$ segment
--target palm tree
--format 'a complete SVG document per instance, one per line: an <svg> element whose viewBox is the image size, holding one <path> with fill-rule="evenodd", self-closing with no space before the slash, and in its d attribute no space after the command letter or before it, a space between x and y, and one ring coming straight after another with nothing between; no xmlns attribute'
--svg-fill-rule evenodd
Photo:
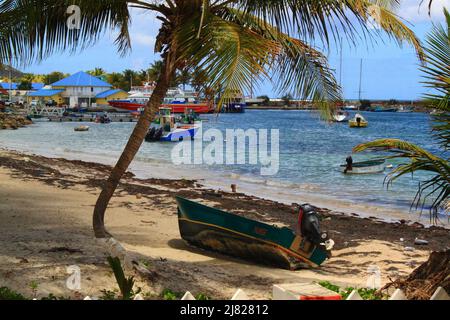
<svg viewBox="0 0 450 320"><path fill-rule="evenodd" d="M408 42L414 46L419 56L423 54L420 43L412 31L391 11L399 5L399 0L286 0L282 1L266 0L168 0L164 1L116 0L93 1L89 0L4 0L0 5L0 61L5 61L11 56L16 56L27 62L37 58L41 59L58 50L78 50L96 42L104 31L113 28L118 29L117 45L119 52L124 53L130 48L129 24L131 7L154 12L162 23L156 38L155 51L161 54L161 71L158 75L157 84L122 154L105 184L94 209L93 224L95 235L100 238L111 237L104 227L104 216L109 202L121 178L138 151L175 75L176 70L191 69L194 74L203 74L205 81L205 86L221 93L218 108L234 92L248 92L254 83L270 79L281 92L292 92L295 96L310 99L330 116L333 102L341 100L340 90L324 55L310 44L318 41L327 45L342 31L351 43L365 38L370 34L367 27L368 18L373 17L384 31L399 42ZM82 12L79 30L66 30L66 9L69 5L78 5Z"/></svg>
<svg viewBox="0 0 450 320"><path fill-rule="evenodd" d="M96 77L101 77L105 75L106 74L105 70L99 67L97 67L93 70L91 70L87 72L89 74Z"/></svg>
<svg viewBox="0 0 450 320"><path fill-rule="evenodd" d="M433 131L442 151L441 155L433 154L413 144L396 139L383 139L360 145L354 148L355 153L367 150L384 150L393 154L388 158L397 158L409 160L395 168L388 176L388 184L392 183L399 178L407 174L423 171L430 173L432 177L420 183L413 205L417 209L424 206L429 198L433 199L430 211L430 218L437 222L438 210L442 207L448 211L448 201L450 194L450 166L448 153L450 144L450 60L450 14L444 9L447 26L435 25L426 42L425 51L425 60L426 64L422 69L425 78L424 85L433 91L425 97L429 107L443 112L433 117L434 126Z"/></svg>

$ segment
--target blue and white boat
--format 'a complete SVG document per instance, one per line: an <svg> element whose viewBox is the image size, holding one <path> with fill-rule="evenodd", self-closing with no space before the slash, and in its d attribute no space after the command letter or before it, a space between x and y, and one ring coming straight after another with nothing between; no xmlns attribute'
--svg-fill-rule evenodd
<svg viewBox="0 0 450 320"><path fill-rule="evenodd" d="M160 108L159 114L156 119L152 124L148 133L145 139L148 142L180 142L186 140L193 140L198 131L200 127L198 123L190 124L183 124L175 122L175 117L171 113L171 108Z"/></svg>

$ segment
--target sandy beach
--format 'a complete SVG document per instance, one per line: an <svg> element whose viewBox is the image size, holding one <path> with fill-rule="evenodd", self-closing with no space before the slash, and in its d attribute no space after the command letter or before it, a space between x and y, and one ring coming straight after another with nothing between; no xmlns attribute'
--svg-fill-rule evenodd
<svg viewBox="0 0 450 320"><path fill-rule="evenodd" d="M147 266L151 274L148 278L137 277L137 285L148 298L158 299L164 289L180 292L190 291L194 294L203 293L214 299L229 299L237 288L244 289L252 299L270 299L272 284L327 280L340 285L366 286L369 266L376 265L381 269L382 282L387 283L391 278L408 275L416 267L428 259L430 252L449 248L450 230L440 227L424 228L422 224L405 221L387 223L375 218L358 218L358 213L348 214L320 209L325 218L321 227L328 231L336 243L332 258L318 269L291 271L271 268L190 247L181 238L179 233L174 195L178 195L255 219L274 224L295 227L296 219L291 206L243 194L219 193L206 189L196 181L152 179L140 180L129 172L124 178L107 212L106 223L107 228L133 255ZM75 299L85 295L100 296L102 290L114 290L116 286L114 277L107 263L103 246L94 238L91 226L92 212L98 194L110 167L99 164L33 156L0 149L0 287L5 286L29 296L46 296L50 293ZM67 289L65 283L68 276L66 268L74 264L81 268L82 288L77 293ZM414 238L429 240L429 246L414 246ZM414 251L407 251L404 247L414 247ZM37 289L31 286L31 282L38 283Z"/></svg>

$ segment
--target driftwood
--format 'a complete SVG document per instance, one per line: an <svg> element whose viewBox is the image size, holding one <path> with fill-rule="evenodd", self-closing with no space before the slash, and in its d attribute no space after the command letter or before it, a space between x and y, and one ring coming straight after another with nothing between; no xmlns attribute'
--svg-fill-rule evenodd
<svg viewBox="0 0 450 320"><path fill-rule="evenodd" d="M429 300L437 289L441 286L448 294L450 291L450 249L443 252L433 252L430 256L429 260L413 271L412 274L405 279L399 279L390 283L380 290L382 292L393 287L400 289L405 293L408 300Z"/></svg>

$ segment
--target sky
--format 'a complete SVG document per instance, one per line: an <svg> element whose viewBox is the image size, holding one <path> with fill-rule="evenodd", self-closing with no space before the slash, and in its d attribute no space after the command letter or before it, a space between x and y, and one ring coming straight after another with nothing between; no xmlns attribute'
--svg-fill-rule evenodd
<svg viewBox="0 0 450 320"><path fill-rule="evenodd" d="M355 46L344 41L343 50L343 67L340 71L340 46L332 43L329 52L326 52L331 68L335 70L337 80L342 76L342 85L345 98L351 100L359 97L360 60L363 60L362 84L362 98L367 99L394 99L409 100L418 99L427 91L421 84L420 64L413 48L405 44L402 48L392 41L383 37L375 43L360 42ZM159 22L153 14L137 9L132 9L132 20L130 30L132 42L132 51L123 58L119 55L114 44L114 31L108 32L93 46L77 54L62 53L53 55L41 63L32 65L26 68L20 68L25 72L30 72L42 74L57 71L72 73L89 70L100 67L109 72L120 72L126 69L142 70L146 68L160 56L153 52L155 37L159 28ZM428 0L420 6L421 0L401 0L402 5L397 14L408 22L409 26L421 40L425 39L433 24L443 22L443 7L450 9L450 0L434 0L431 15L428 15ZM255 95L267 95L273 98L279 96L269 81L255 90Z"/></svg>

